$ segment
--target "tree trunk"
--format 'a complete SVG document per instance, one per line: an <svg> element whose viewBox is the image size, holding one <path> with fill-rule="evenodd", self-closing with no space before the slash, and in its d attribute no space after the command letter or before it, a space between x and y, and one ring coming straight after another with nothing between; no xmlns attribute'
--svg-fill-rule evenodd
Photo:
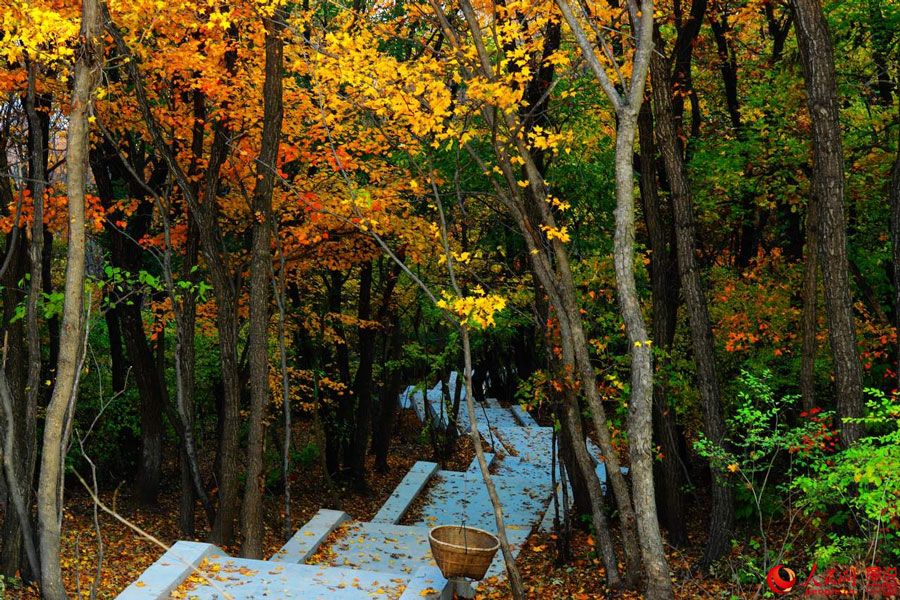
<svg viewBox="0 0 900 600"><path fill-rule="evenodd" d="M200 226L201 238L207 263L218 302L217 322L223 391L220 416L221 430L217 455L219 490L217 511L211 534L211 540L218 544L228 544L232 540L237 509L239 486L239 413L241 394L241 386L238 371L237 345L238 341L237 284L231 277L229 268L217 250L222 246L217 235L211 240L211 231L217 231L216 217L208 215L204 218L205 224ZM227 135L220 126L214 136L212 157L209 162L217 174L225 158ZM217 181L210 180L203 206L216 203ZM210 206L204 210L213 210Z"/></svg>
<svg viewBox="0 0 900 600"><path fill-rule="evenodd" d="M2 531L2 572L12 576L21 569L25 535L33 538L31 522L31 508L34 455L36 448L35 421L36 397L33 407L29 403L31 390L26 379L26 367L31 376L29 353L21 342L27 333L29 344L34 341L30 338L39 334L36 312L27 332L22 319L16 319L17 308L23 302L38 302L32 297L30 285L28 299L24 298L19 283L27 273L29 249L24 228L17 228L7 237L8 243L2 260L7 265L0 281L3 289L2 331L0 329L0 346L5 364L0 367L0 383L2 396L0 430L2 445L0 453L3 463L4 500L8 500ZM10 188L4 183L5 190Z"/></svg>
<svg viewBox="0 0 900 600"><path fill-rule="evenodd" d="M77 392L84 334L85 223L85 194L89 141L89 126L88 119L93 91L100 79L103 50L100 37L102 32L100 3L96 0L83 0L80 44L74 69L74 85L70 113L68 118L67 152L68 242L65 289L59 356L56 373L56 383L46 412L37 504L40 542L42 595L49 600L62 600L67 597L63 584L59 551L62 515L64 458L66 453L65 441L74 410L74 400Z"/></svg>
<svg viewBox="0 0 900 600"><path fill-rule="evenodd" d="M220 171L229 153L228 134L224 123L218 120L213 127L214 133L206 166L202 202L196 187L178 163L170 146L166 141L151 110L137 60L107 12L103 12L107 30L112 36L120 53L129 59L125 62L141 113L156 150L162 157L175 181L182 192L197 223L204 254L217 301L217 321L222 382L221 407L219 418L220 434L216 464L218 468L219 503L212 529L211 538L214 543L226 544L231 541L237 507L239 466L238 455L239 413L241 385L237 370L238 314L239 281L233 279L228 250L223 242L218 224L217 198ZM228 49L224 56L225 67L233 71L237 57L234 51Z"/></svg>
<svg viewBox="0 0 900 600"><path fill-rule="evenodd" d="M653 381L651 344L643 317L634 276L634 183L633 160L637 110L629 105L617 111L618 121L616 131L616 225L614 237L614 261L620 310L623 317L631 355L631 386L628 404L628 428L635 518L641 545L641 553L647 580L647 597L654 599L670 599L674 597L659 527L653 478L652 439L652 397ZM647 77L645 72L636 76Z"/></svg>
<svg viewBox="0 0 900 600"><path fill-rule="evenodd" d="M890 187L891 223L894 292L894 316L898 339L900 341L900 140L898 140L898 154L893 167ZM897 361L896 368L898 381L897 386L900 390L900 343L897 344ZM900 77L898 77L898 85L900 85Z"/></svg>
<svg viewBox="0 0 900 600"><path fill-rule="evenodd" d="M28 361L24 389L21 384L21 355L18 344L9 347L7 367L11 376L1 369L4 399L2 409L6 416L2 450L5 482L12 506L7 510L2 535L2 573L11 577L20 572L27 578L40 579L40 566L31 514L34 474L37 455L36 422L41 383L42 356L40 339L39 306L42 288L43 198L45 193L49 152L48 146L51 99L46 95L36 93L37 65L29 61L26 94L24 101L28 123L29 175L28 188L34 200L31 239L28 249L29 280L26 301L25 331ZM18 230L19 241L6 250L13 253L3 286L6 293L3 316L6 347L10 339L19 339L21 324L11 325L12 309L18 302L17 283L24 275L24 257L19 249L25 247L24 230ZM2 200L9 207L12 203L9 186L3 185ZM6 147L4 142L0 167L4 172L8 170ZM27 569L22 563L22 549L27 559ZM38 105L47 110L36 111ZM14 388L19 392L17 398L13 393Z"/></svg>
<svg viewBox="0 0 900 600"><path fill-rule="evenodd" d="M796 25L795 29L803 67L807 99L812 126L813 166L813 191L819 208L820 254L824 288L825 306L832 352L838 415L840 422L840 438L845 449L860 437L861 425L846 420L861 417L863 401L861 368L850 291L846 228L844 209L844 168L841 131L834 60L827 22L818 0L791 0Z"/></svg>
<svg viewBox="0 0 900 600"><path fill-rule="evenodd" d="M802 298L803 303L801 320L802 336L800 382L800 387L803 409L808 411L816 406L815 391L815 361L817 346L816 336L817 328L817 303L819 248L819 211L815 194L811 194L808 201L807 220L807 237Z"/></svg>
<svg viewBox="0 0 900 600"><path fill-rule="evenodd" d="M349 467L354 487L361 492L367 491L365 462L367 454L372 398L372 377L376 347L376 331L369 322L372 316L371 298L373 274L372 261L366 261L360 269L359 294L357 316L360 321L358 338L359 344L359 360L353 383L353 394L356 406L351 424L350 452L345 461Z"/></svg>
<svg viewBox="0 0 900 600"><path fill-rule="evenodd" d="M214 513L202 487L193 435L194 421L195 349L194 343L196 326L196 299L192 289L182 296L180 311L180 320L176 332L175 358L176 364L176 407L182 424L180 461L181 496L179 507L179 529L187 536L193 537L195 526L195 506L198 495L204 499L210 522L214 521ZM189 206L186 211L186 233L184 263L182 267L182 279L193 287L199 282L199 275L196 271L200 244L197 220ZM196 178L203 155L204 123L206 116L205 98L201 90L195 90L193 96L192 161L189 168L190 175ZM194 184L193 195L199 195L199 181Z"/></svg>
<svg viewBox="0 0 900 600"><path fill-rule="evenodd" d="M692 197L672 115L668 69L664 58L655 51L651 59L652 93L658 143L671 191L677 248L677 258L685 303L688 310L699 392L705 415L705 435L713 444L722 444L725 434L712 331L706 301L705 292L697 262ZM711 486L712 506L708 543L701 564L704 569L726 553L730 545L730 532L733 518L732 488L718 469L713 469Z"/></svg>
<svg viewBox="0 0 900 600"><path fill-rule="evenodd" d="M200 480L196 455L192 456L196 449L193 443L194 412L195 352L194 341L196 325L196 300L191 292L184 294L180 309L181 315L180 326L176 332L176 344L175 359L177 363L177 403L183 428L180 461L181 498L179 505L179 529L185 536L193 536L195 528L195 507L198 494L196 488ZM185 259L182 275L183 280L193 285L197 284L198 276L194 269L198 259L199 243L196 222L192 215L188 214L186 236ZM196 468L198 475L195 482L194 472ZM186 437L191 437L191 443L187 441Z"/></svg>
<svg viewBox="0 0 900 600"><path fill-rule="evenodd" d="M163 383L163 376L156 368L154 353L148 342L143 322L140 301L133 304L120 306L124 336L133 368L140 398L139 414L140 418L141 440L140 459L137 476L138 498L142 505L151 506L157 503L162 474L162 454L163 414L167 403Z"/></svg>
<svg viewBox="0 0 900 600"><path fill-rule="evenodd" d="M324 452L327 471L330 475L340 474L343 449L345 445L345 429L352 413L351 394L346 392L333 402L326 402L326 397L324 393L319 407L325 436L325 445ZM338 381L350 387L349 358L345 341L346 337L340 318L343 302L343 287L345 279L340 271L335 270L322 277L325 279L327 310L331 315L332 326L338 339L334 344L334 360L336 364ZM323 328L327 315L322 315Z"/></svg>
<svg viewBox="0 0 900 600"><path fill-rule="evenodd" d="M141 445L137 476L138 498L143 506L156 505L162 476L163 420L167 399L164 376L156 366L152 349L144 327L143 302L144 292L133 288L123 292L112 290L109 297L115 305L106 323L113 323L109 331L112 349L116 343L111 340L116 334L123 337L138 391L140 404L139 409ZM105 221L104 226L109 237L109 253L112 266L121 269L126 277L135 278L144 267L142 259L144 252L138 242L149 231L152 221L153 203L145 199L146 191L136 183L114 148L108 143L98 143L90 150L90 161L99 197L106 210L113 210L115 202L115 184L129 185L135 197L140 199L137 210L128 220L124 231L109 219Z"/></svg>
<svg viewBox="0 0 900 600"><path fill-rule="evenodd" d="M381 374L386 379L382 384L381 388L380 409L378 417L378 425L373 432L373 439L372 443L375 456L375 467L378 472L385 473L389 470L387 458L392 435L400 390L402 383L401 378L403 371L397 364L402 352L402 339L399 313L395 309L391 316L390 343L390 361L394 366L388 371Z"/></svg>
<svg viewBox="0 0 900 600"><path fill-rule="evenodd" d="M559 449L560 461L565 467L568 482L571 487L571 506L574 510L576 515L582 515L593 516L593 509L587 480L584 476L575 449L575 439L568 425L568 421L564 418L564 408L569 401L577 405L577 399L574 395L574 391L564 390L555 401L559 406L560 431L559 436ZM585 465L588 469L592 468L592 460ZM561 394L569 394L571 399L563 398Z"/></svg>
<svg viewBox="0 0 900 600"><path fill-rule="evenodd" d="M247 456L247 473L242 516L242 530L244 537L242 556L252 558L262 558L264 532L262 502L265 480L263 469L264 418L268 401L268 313L271 260L270 228L275 171L282 126L283 104L282 72L283 66L283 40L281 36L285 14L277 9L271 18L266 18L265 55L265 77L263 91L264 114L261 147L257 165L257 179L253 197L254 216L250 271L250 302L249 355L251 399ZM289 473L284 473L286 486Z"/></svg>
<svg viewBox="0 0 900 600"><path fill-rule="evenodd" d="M642 104L638 119L640 150L641 195L649 241L653 323L652 327L654 343L663 351L657 365L656 379L653 394L653 418L656 437L662 450L662 460L658 462L657 479L660 483L658 509L669 535L669 542L678 548L687 544L686 516L682 491L684 479L678 440L681 436L673 412L668 405L665 384L660 377L661 367L672 347L674 339L677 304L677 268L673 267L667 247L665 230L660 212L660 204L657 182L656 148L653 139L653 124L650 100L646 99Z"/></svg>
<svg viewBox="0 0 900 600"><path fill-rule="evenodd" d="M500 544L512 595L515 600L524 600L525 596L524 588L509 545L499 496L494 485L492 476L485 458L480 435L477 428L477 416L474 405L472 394L466 393L466 402L470 423L470 432L479 466L493 509ZM461 332L463 345L465 369L465 381L467 389L472 389L472 371L471 350L467 328L463 325Z"/></svg>
<svg viewBox="0 0 900 600"><path fill-rule="evenodd" d="M107 293L107 300L110 304L104 315L108 335L110 350L112 386L111 393L115 394L123 392L126 388L127 380L128 365L125 359L125 351L122 341L122 334L118 310L115 304L115 295Z"/></svg>

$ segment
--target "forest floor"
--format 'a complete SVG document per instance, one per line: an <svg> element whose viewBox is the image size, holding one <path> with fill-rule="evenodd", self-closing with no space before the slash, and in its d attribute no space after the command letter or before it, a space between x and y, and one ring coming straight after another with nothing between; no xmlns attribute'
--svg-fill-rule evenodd
<svg viewBox="0 0 900 600"><path fill-rule="evenodd" d="M68 483L63 528L62 562L68 590L71 598L89 599L96 580L96 600L111 600L163 554L163 548L108 514L100 511L97 518L100 532L99 543L92 499L77 481ZM292 486L292 525L298 529L322 507L339 508L358 520L370 520L416 460L432 460L433 452L413 412L402 410L388 460L390 471L385 474L378 474L369 458L369 495L355 494L347 485L336 482L334 498L322 476L318 461L308 465L295 465ZM570 545L571 561L558 565L558 537L550 533L534 533L517 560L529 598L575 599L640 598L641 593L625 591L611 595L605 584L604 572L591 534L576 527ZM179 496L177 466L173 460L164 479L170 489L163 488L158 506L150 508L140 507L131 496L132 486L122 485L115 489L101 490L100 499L127 521L168 545L185 538L178 528ZM702 551L702 541L684 550L669 549L670 568L678 576L673 580L677 598L714 598L731 596L728 583L711 578L700 579L694 568ZM279 493L268 496L264 556L270 556L283 545L283 498ZM461 441L456 453L442 465L449 470L466 470L474 455L471 445ZM479 592L478 598L508 598L509 592L505 582L488 581ZM7 591L8 600L40 600L34 588L19 588ZM295 441L300 449L312 439L311 424L300 422L295 431ZM195 541L203 541L207 525L204 514L198 505ZM696 531L695 539L703 540L701 507L696 507L697 512L691 520ZM223 547L231 554L238 555L241 547L237 543ZM102 542L103 561L98 577L97 566Z"/></svg>

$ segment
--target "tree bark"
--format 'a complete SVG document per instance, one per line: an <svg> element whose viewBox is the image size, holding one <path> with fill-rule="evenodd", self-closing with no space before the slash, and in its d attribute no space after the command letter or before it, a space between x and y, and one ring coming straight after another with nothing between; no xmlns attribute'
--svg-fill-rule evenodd
<svg viewBox="0 0 900 600"><path fill-rule="evenodd" d="M634 578L641 558L646 576L646 596L652 599L674 597L659 529L655 499L652 458L650 452L652 433L652 360L650 344L642 314L634 278L634 182L633 161L636 126L653 48L653 1L629 2L635 41L631 80L622 96L614 87L566 0L556 1L593 73L616 110L616 228L614 238L614 261L619 302L631 351L631 394L628 411L628 425L632 477L634 488L633 509L608 436L605 415L597 393L594 372L591 365L582 323L576 307L571 305L574 298L567 256L556 243L556 258L561 267L566 292L565 296L579 371L589 399L607 464L607 473L620 509L630 579ZM635 523L640 539L640 559L633 553L630 529Z"/></svg>
<svg viewBox="0 0 900 600"><path fill-rule="evenodd" d="M633 162L637 108L630 105L628 109L619 109L616 133L616 226L614 238L614 260L620 309L624 320L631 354L631 392L628 404L628 428L635 518L641 543L642 558L647 579L647 598L674 598L658 522L653 476L653 462L651 452L652 430L652 397L653 381L651 343L642 314L634 276L634 181ZM642 73L635 73L635 77L646 77L646 70Z"/></svg>
<svg viewBox="0 0 900 600"><path fill-rule="evenodd" d="M126 345L132 363L140 398L139 412L141 433L140 459L137 476L138 499L144 507L156 505L162 477L163 423L163 416L167 402L163 375L156 367L154 354L146 336L140 300L133 304L120 306L120 313Z"/></svg>
<svg viewBox="0 0 900 600"><path fill-rule="evenodd" d="M195 349L194 341L196 326L196 298L192 288L183 295L180 308L180 322L176 330L175 356L176 366L176 407L182 424L180 461L181 497L179 505L179 529L187 536L194 536L196 497L203 497L211 522L214 521L214 513L202 487L193 435L194 421ZM186 228L185 253L181 276L184 281L193 286L199 282L199 276L196 270L200 244L198 226L192 210L187 206L185 210ZM196 178L203 155L204 123L206 116L205 98L201 90L195 90L192 95L194 120L191 139L192 161L189 167L189 174ZM195 196L199 195L199 184L195 182L193 192Z"/></svg>
<svg viewBox="0 0 900 600"><path fill-rule="evenodd" d="M678 548L687 544L686 516L682 491L685 480L679 441L681 436L673 412L668 405L665 384L659 374L674 341L677 300L677 267L673 265L667 247L666 234L661 214L657 182L656 148L653 139L653 125L650 98L643 102L638 118L640 150L640 189L649 241L653 323L652 327L654 342L662 351L657 364L656 382L653 391L653 417L656 436L662 450L662 460L658 463L657 479L660 483L658 509L669 535L669 542Z"/></svg>
<svg viewBox="0 0 900 600"><path fill-rule="evenodd" d="M115 303L112 316L106 321L114 323L110 330L110 338L121 333L138 389L141 443L137 477L138 498L143 506L156 505L162 477L163 417L167 403L164 375L154 363L154 355L144 327L143 303L144 293L134 285L125 284L131 288L124 292L113 290L110 294L111 301ZM109 255L112 266L122 270L126 277L133 280L144 268L142 257L144 252L138 241L147 234L152 224L153 203L146 199L147 192L133 178L112 145L108 142L95 144L90 153L90 161L99 197L106 210L113 210L115 200L115 183L128 185L134 196L140 200L137 210L128 220L124 229L113 224L117 217L105 220L104 226L109 238ZM154 179L158 178L161 171L157 170Z"/></svg>
<svg viewBox="0 0 900 600"><path fill-rule="evenodd" d="M24 389L19 389L19 396L15 398L5 370L0 371L4 396L3 412L7 414L3 449L4 475L13 510L8 510L3 529L2 572L10 577L21 571L27 577L40 581L40 566L31 514L34 474L37 455L36 423L37 409L41 388L40 298L42 291L43 198L46 190L49 149L48 145L51 101L50 96L36 92L37 64L28 61L27 89L24 101L29 133L29 188L33 201L33 216L30 242L28 249L29 280L26 301L25 331L28 362ZM13 256L16 265L5 282L4 331L10 333L10 309L15 306L16 282L25 274L20 256ZM8 355L10 367L19 367L19 352ZM5 143L0 161L3 171L8 171ZM9 187L4 185L3 200L8 206L12 198L7 198ZM27 569L22 569L22 549L27 559ZM20 380L20 373L13 373L13 379ZM7 248L19 254L18 247ZM13 336L21 324L12 329ZM24 248L25 242L20 243L15 245Z"/></svg>
<svg viewBox="0 0 900 600"><path fill-rule="evenodd" d="M203 200L185 172L178 163L170 146L166 141L151 110L137 60L109 15L105 12L106 29L112 36L120 53L128 59L126 64L137 101L156 150L165 162L176 183L181 190L197 223L198 231L217 302L217 322L222 380L221 411L219 417L220 434L217 457L218 505L210 538L214 543L225 544L231 542L237 510L239 465L239 413L241 384L238 372L237 344L238 340L238 317L237 306L240 282L233 277L230 258L217 222L218 215L217 198L220 171L229 153L228 135L224 123L217 121L213 127L214 133L203 179ZM232 71L237 57L230 49L224 56L226 68Z"/></svg>
<svg viewBox="0 0 900 600"><path fill-rule="evenodd" d="M263 422L268 402L268 351L269 289L271 265L271 239L270 228L276 163L281 136L283 112L283 11L277 9L271 18L266 18L265 55L265 75L263 91L264 114L261 147L257 165L257 180L253 196L254 222L253 226L250 274L250 301L249 356L251 399L247 456L247 475L242 514L242 530L244 537L242 556L252 558L262 558L264 532L262 502L265 480L263 472L263 443L265 431ZM288 474L284 473L286 486Z"/></svg>
<svg viewBox="0 0 900 600"><path fill-rule="evenodd" d="M402 337L400 327L400 317L398 311L394 310L391 314L389 351L390 361L393 365L392 369L381 372L384 379L381 386L380 408L377 421L378 425L373 432L372 444L375 456L375 467L378 472L385 473L389 470L387 457L391 441L402 380L403 371L396 362L401 358L402 348Z"/></svg>
<svg viewBox="0 0 900 600"><path fill-rule="evenodd" d="M894 316L898 339L900 342L900 139L898 139L898 153L892 171L892 177L890 187L891 220L890 224L892 240L893 272L894 288ZM900 343L898 343L896 356L897 362L897 388L900 389ZM900 86L900 76L898 76L898 86Z"/></svg>
<svg viewBox="0 0 900 600"><path fill-rule="evenodd" d="M349 455L345 457L345 462L349 467L354 487L364 493L367 489L365 462L367 454L370 418L372 402L372 377L376 348L375 331L369 322L372 316L371 298L372 292L373 269L371 260L362 264L360 270L359 292L357 316L360 321L358 338L359 346L359 359L353 383L353 394L356 406L350 426Z"/></svg>
<svg viewBox="0 0 900 600"><path fill-rule="evenodd" d="M815 391L815 360L817 348L816 334L817 330L817 301L819 250L819 213L815 193L809 196L806 225L807 236L802 297L803 306L801 320L802 333L800 387L803 409L808 411L816 406Z"/></svg>
<svg viewBox="0 0 900 600"><path fill-rule="evenodd" d="M820 246L819 250L824 288L825 306L832 352L837 410L840 423L840 438L845 449L860 437L861 425L846 420L861 416L863 401L861 367L850 291L847 249L846 218L844 212L844 166L834 58L826 19L818 0L791 0L795 22L795 29L803 67L807 100L812 126L812 143L814 158L812 183L819 209Z"/></svg>
<svg viewBox="0 0 900 600"><path fill-rule="evenodd" d="M706 301L706 297L697 262L692 197L672 114L668 68L661 54L654 52L651 62L652 92L657 138L671 192L675 225L678 264L685 304L688 310L699 392L705 415L705 435L713 444L722 444L725 434L712 331ZM718 469L712 469L712 511L709 529L709 539L701 564L704 569L724 554L730 546L730 532L733 520L732 488Z"/></svg>
<svg viewBox="0 0 900 600"><path fill-rule="evenodd" d="M63 472L67 432L74 410L74 399L77 392L84 333L85 222L85 195L89 142L89 116L93 91L100 79L103 56L101 10L99 0L84 0L82 4L80 46L74 69L74 87L68 123L67 150L68 243L64 302L55 388L46 412L37 503L40 541L42 595L49 600L64 600L67 596L63 585L60 558L60 541L63 495Z"/></svg>

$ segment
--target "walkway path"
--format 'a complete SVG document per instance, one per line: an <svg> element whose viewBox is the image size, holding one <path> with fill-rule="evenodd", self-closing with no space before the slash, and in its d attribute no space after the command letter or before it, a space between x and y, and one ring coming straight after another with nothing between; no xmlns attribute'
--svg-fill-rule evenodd
<svg viewBox="0 0 900 600"><path fill-rule="evenodd" d="M474 462L465 472L439 470L435 463L417 462L371 522L352 521L345 512L322 509L267 561L234 558L209 543L178 542L119 596L117 600L162 600L170 597L203 600L224 600L226 593L236 600L346 600L379 598L407 600L450 597L450 587L434 564L428 542L428 529L438 525L463 523L497 533L492 508L478 465ZM516 555L535 526L547 528L552 521L554 496L551 479L552 429L540 426L521 408L504 409L494 398L482 403L477 403L477 427L492 453L488 457L503 508L508 538ZM421 420L431 418L441 426L447 426L439 385L423 394L409 387L400 398L401 407L414 407ZM503 563L499 553L486 576L503 576ZM468 431L469 421L464 406L458 423L462 431ZM408 524L400 524L417 498L415 514L407 517ZM450 381L451 398L458 381L455 372ZM193 569L201 570L215 585L211 585ZM598 472L604 481L606 474L598 460Z"/></svg>

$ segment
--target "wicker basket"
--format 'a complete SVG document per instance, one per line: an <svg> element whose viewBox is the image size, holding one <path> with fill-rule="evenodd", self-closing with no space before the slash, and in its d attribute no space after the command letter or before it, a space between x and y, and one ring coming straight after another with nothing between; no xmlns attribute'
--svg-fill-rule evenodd
<svg viewBox="0 0 900 600"><path fill-rule="evenodd" d="M445 578L462 577L478 581L483 578L500 546L498 538L489 532L476 528L451 525L446 525L430 529L429 540L432 552L437 565Z"/></svg>

